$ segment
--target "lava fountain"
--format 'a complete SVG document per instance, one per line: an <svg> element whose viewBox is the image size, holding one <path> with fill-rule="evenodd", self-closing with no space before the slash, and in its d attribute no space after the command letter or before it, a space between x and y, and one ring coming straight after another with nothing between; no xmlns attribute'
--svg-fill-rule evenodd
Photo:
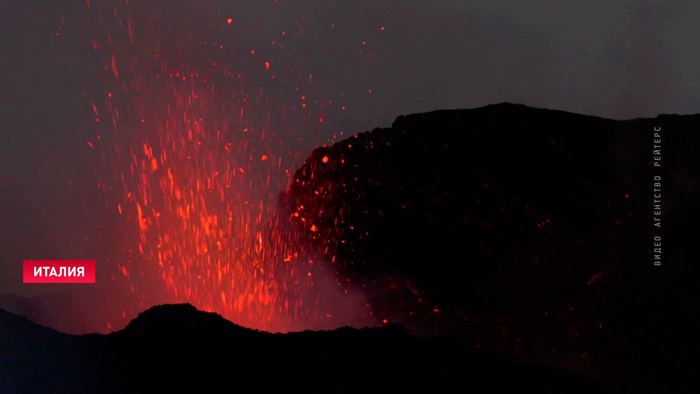
<svg viewBox="0 0 700 394"><path fill-rule="evenodd" d="M292 169L299 165L303 156L299 129L307 139L319 134L335 111L342 111L342 96L319 84L303 66L303 56L293 50L296 40L303 40L305 21L293 35L280 29L273 40L248 42L233 9L220 2L169 2L167 7L154 1L137 4L87 1L90 42L104 90L92 104L97 132L90 146L101 150L105 180L99 185L118 201L109 208L118 211L124 226L124 254L117 264L119 274L139 300L136 311L161 302L189 302L204 310L219 312L231 321L248 327L272 331L284 331L332 325L333 312L319 310L318 260L305 250L295 234L284 225L285 218L276 216L277 193L288 186Z"/></svg>

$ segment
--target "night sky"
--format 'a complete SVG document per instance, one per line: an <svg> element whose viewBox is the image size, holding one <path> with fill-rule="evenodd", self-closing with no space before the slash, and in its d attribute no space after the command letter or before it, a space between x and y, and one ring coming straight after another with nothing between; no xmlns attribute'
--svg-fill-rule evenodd
<svg viewBox="0 0 700 394"><path fill-rule="evenodd" d="M344 137L332 136L342 130L345 137L375 127L388 126L399 115L443 109L472 108L505 101L616 119L651 117L664 113L690 114L699 112L700 38L694 29L700 17L700 5L690 2L652 1L587 2L447 1L279 1L174 1L171 8L161 7L160 12L182 17L195 4L201 4L202 19L214 21L218 34L243 49L258 47L287 31L291 53L284 67L296 67L299 80L321 84L325 93L341 101L344 110L331 109L325 123L278 137L295 148L287 165L293 170L318 146ZM104 95L104 78L98 65L103 59L93 53L94 13L94 7L125 2L93 0L90 11L85 0L67 1L10 0L0 3L0 245L0 293L27 296L64 289L68 287L22 285L21 259L104 259L122 249L113 212L105 209L105 194L97 188L101 162L98 153L87 144L96 136L92 103ZM290 107L293 86L272 88L276 97ZM182 25L183 29L202 33L207 24ZM242 71L262 66L262 61L241 64ZM131 0L129 7L139 16L140 1ZM252 73L252 86L265 84ZM224 59L235 63L235 53ZM278 121L272 113L270 123Z"/></svg>

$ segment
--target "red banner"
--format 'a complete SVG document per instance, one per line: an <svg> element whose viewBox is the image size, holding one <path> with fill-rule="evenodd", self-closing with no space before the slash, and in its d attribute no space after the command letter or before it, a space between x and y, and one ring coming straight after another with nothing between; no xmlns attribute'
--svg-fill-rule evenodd
<svg viewBox="0 0 700 394"><path fill-rule="evenodd" d="M23 265L23 283L95 283L96 279L96 260L24 260Z"/></svg>

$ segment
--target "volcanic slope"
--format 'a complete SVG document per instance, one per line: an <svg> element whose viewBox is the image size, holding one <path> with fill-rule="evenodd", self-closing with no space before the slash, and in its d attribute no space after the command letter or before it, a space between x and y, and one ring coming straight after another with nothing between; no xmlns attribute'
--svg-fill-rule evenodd
<svg viewBox="0 0 700 394"><path fill-rule="evenodd" d="M307 250L316 250L339 286L361 289L367 296L374 315L381 321L404 323L409 333L420 335L446 334L459 336L519 361L550 364L584 372L623 392L698 392L699 348L695 333L700 329L697 264L691 240L699 239L700 191L697 172L700 167L700 115L660 115L654 118L619 121L505 103L467 110L444 110L398 117L390 128L378 128L316 150L296 173L290 188L280 196L280 212L303 232ZM664 264L655 267L654 237L660 237ZM661 205L662 228L654 225L655 204Z"/></svg>

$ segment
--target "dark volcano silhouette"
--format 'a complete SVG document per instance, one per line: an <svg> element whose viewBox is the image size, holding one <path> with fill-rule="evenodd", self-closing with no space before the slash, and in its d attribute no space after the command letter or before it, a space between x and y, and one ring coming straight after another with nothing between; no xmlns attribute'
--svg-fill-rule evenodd
<svg viewBox="0 0 700 394"><path fill-rule="evenodd" d="M463 341L443 338L425 339L411 337L398 325L361 329L343 328L332 331L273 334L241 328L216 314L198 311L191 304L156 306L141 314L123 330L108 335L94 334L79 336L68 335L31 323L25 318L0 310L0 390L4 393L67 393L88 392L111 393L196 392L265 393L282 392L355 393L378 392L458 392L589 393L601 393L602 387L581 375L550 367L514 364L482 353Z"/></svg>
<svg viewBox="0 0 700 394"><path fill-rule="evenodd" d="M623 392L696 391L699 342L693 332L700 328L698 309L698 267L690 240L700 237L697 224L700 217L699 156L695 152L700 146L700 115L661 115L655 118L619 121L506 103L468 110L448 110L398 117L390 128L379 128L359 134L330 146L317 149L297 172L289 190L281 195L280 208L305 234L308 249L316 249L343 283L366 289L376 317L402 323L415 335L449 334L459 336L520 361L558 365L590 374ZM654 181L661 175L662 228L654 227ZM663 265L655 268L653 236L662 236ZM654 149L662 150L662 167L654 168ZM661 128L660 148L654 148L654 128Z"/></svg>

